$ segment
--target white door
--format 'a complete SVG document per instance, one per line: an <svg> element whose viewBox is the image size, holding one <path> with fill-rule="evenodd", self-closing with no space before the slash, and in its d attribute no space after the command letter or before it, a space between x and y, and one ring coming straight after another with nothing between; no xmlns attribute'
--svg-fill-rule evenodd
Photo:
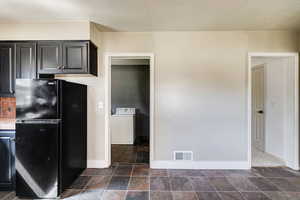
<svg viewBox="0 0 300 200"><path fill-rule="evenodd" d="M264 113L265 83L265 72L264 68L265 69L264 65L259 65L252 68L252 146L258 149L258 150L265 151L265 117Z"/></svg>

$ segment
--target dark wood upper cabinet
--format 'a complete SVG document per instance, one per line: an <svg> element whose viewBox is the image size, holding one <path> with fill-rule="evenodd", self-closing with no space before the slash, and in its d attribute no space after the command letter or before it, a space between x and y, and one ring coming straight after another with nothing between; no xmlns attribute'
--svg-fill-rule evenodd
<svg viewBox="0 0 300 200"><path fill-rule="evenodd" d="M52 74L61 73L62 69L62 44L61 42L53 41L39 41L37 47L38 51L37 55L38 59L37 58L38 66L38 73L43 74Z"/></svg>
<svg viewBox="0 0 300 200"><path fill-rule="evenodd" d="M88 42L64 42L63 45L63 73L88 73Z"/></svg>
<svg viewBox="0 0 300 200"><path fill-rule="evenodd" d="M42 41L38 43L38 73L41 74L91 74L97 76L97 48L94 44L89 41Z"/></svg>
<svg viewBox="0 0 300 200"><path fill-rule="evenodd" d="M30 42L26 43L17 43L16 46L16 78L31 79L33 79L37 77L36 64L36 43L32 42L33 43Z"/></svg>
<svg viewBox="0 0 300 200"><path fill-rule="evenodd" d="M0 41L0 96L9 97L14 96L15 88L15 79L18 78L28 79L43 78L53 78L55 74L89 74L97 76L98 58L97 47L90 41L67 41Z"/></svg>
<svg viewBox="0 0 300 200"><path fill-rule="evenodd" d="M13 96L14 92L15 78L15 44L7 43L0 43L0 92L1 96Z"/></svg>

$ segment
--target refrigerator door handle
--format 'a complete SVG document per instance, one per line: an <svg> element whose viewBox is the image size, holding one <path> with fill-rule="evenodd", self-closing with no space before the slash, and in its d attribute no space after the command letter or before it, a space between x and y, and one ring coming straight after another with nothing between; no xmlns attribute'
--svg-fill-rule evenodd
<svg viewBox="0 0 300 200"><path fill-rule="evenodd" d="M18 120L17 119L16 124L59 124L61 121L61 119L46 119L44 120Z"/></svg>

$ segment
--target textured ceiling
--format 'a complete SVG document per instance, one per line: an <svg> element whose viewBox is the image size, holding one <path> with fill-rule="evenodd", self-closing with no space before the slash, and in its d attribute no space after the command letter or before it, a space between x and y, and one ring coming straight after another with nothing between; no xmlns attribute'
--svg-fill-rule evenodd
<svg viewBox="0 0 300 200"><path fill-rule="evenodd" d="M0 0L0 22L9 22L63 20L90 20L116 31L142 31L197 30L300 30L300 0Z"/></svg>

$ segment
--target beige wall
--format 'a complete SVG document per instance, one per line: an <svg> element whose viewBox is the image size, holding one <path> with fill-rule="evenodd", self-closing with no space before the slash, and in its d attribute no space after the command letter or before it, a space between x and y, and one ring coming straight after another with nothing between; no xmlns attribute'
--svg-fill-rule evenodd
<svg viewBox="0 0 300 200"><path fill-rule="evenodd" d="M297 49L297 45L299 38L297 32L276 31L250 31L252 32L247 32L249 37L249 51L270 51L274 52L275 51L279 52L290 51L298 51Z"/></svg>
<svg viewBox="0 0 300 200"><path fill-rule="evenodd" d="M96 39L99 47L99 77L67 77L66 79L87 84L89 85L88 92L88 160L104 160L104 111L96 111L97 102L104 101L104 53L109 52L153 52L155 56L155 141L154 160L172 160L172 150L189 150L194 151L194 159L204 161L247 161L247 106L246 85L247 51L298 51L298 35L293 32L276 31L270 32L263 31L247 32L242 31L212 32L207 31L199 32L104 32L100 33L93 28L95 32L88 36ZM2 32L2 27L0 24L0 39L19 39L19 35L13 31L20 28L9 30L7 34ZM32 36L27 32L28 39L43 39L48 33L44 32L40 33L33 31ZM63 34L62 39L74 39L75 32L71 32L69 38L67 33ZM80 34L76 34L76 39L86 39L87 34Z"/></svg>
<svg viewBox="0 0 300 200"><path fill-rule="evenodd" d="M90 22L86 21L60 22L49 22L51 21L43 23L24 23L14 24L10 23L6 24L0 24L0 39L3 40L61 40L80 40L78 39L86 40L90 39Z"/></svg>
<svg viewBox="0 0 300 200"><path fill-rule="evenodd" d="M298 39L299 47L299 53L300 51L300 33L298 33L299 35L299 41Z"/></svg>
<svg viewBox="0 0 300 200"><path fill-rule="evenodd" d="M104 160L104 112L95 112L97 101L104 101L104 71L103 58L105 52L153 52L155 56L155 102L155 160L172 160L172 150L193 150L195 160L208 161L247 161L247 142L246 83L247 51L298 51L298 46L295 42L298 36L292 32L266 32L262 31L252 32L235 31L233 32L155 32L151 33L145 32L141 33L123 32L107 32L101 33L100 74L99 78L89 78L83 81L89 84L89 105L90 109L89 134L89 160ZM73 81L81 78L72 78Z"/></svg>

